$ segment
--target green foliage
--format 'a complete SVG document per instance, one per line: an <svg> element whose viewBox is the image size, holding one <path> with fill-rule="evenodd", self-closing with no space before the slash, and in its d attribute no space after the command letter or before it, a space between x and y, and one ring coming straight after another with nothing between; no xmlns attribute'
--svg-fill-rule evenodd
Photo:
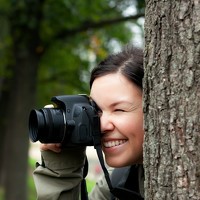
<svg viewBox="0 0 200 200"><path fill-rule="evenodd" d="M79 0L62 0L58 1L50 0L45 1L44 4L37 4L32 1L7 1L1 0L0 13L0 19L3 23L3 31L0 35L1 40L0 45L0 76L4 77L9 72L7 67L10 62L14 62L12 55L12 38L10 34L9 22L10 12L14 9L18 10L19 16L16 18L11 18L15 24L21 24L21 26L27 26L30 32L35 27L39 28L40 43L36 50L38 54L41 53L38 73L37 98L37 105L42 106L54 95L66 94L89 93L88 83L90 70L94 65L105 57L109 53L113 51L113 46L110 44L114 41L120 46L129 42L132 36L130 28L124 23L117 23L106 26L102 23L102 28L92 28L94 24L117 18L123 17L123 13L126 8L134 5L141 9L144 1L128 0L120 0L116 1L108 0L99 0L95 1L89 0L85 1ZM39 26L36 22L38 16L34 16L34 11L38 10L39 5L42 12L40 16Z"/></svg>
<svg viewBox="0 0 200 200"><path fill-rule="evenodd" d="M81 27L107 19L111 19L122 16L122 13L120 13L119 8L110 6L109 1L89 1L86 3L81 0L77 1L60 1L59 3L54 1L48 1L49 3L44 5L44 19L41 24L41 34L44 39L44 43L49 45L42 58L40 63L39 76L38 94L37 98L40 103L40 106L45 104L49 100L51 96L65 94L88 93L88 84L90 68L91 68L98 62L104 58L108 53L112 51L110 47L110 43L113 39L122 45L128 42L132 35L130 30L123 23L111 25L101 29L83 31L73 35L67 35L68 31L77 29ZM60 39L56 35L63 31L66 31L66 37ZM95 60L91 60L90 55L94 55Z"/></svg>
<svg viewBox="0 0 200 200"><path fill-rule="evenodd" d="M61 0L57 1L51 0L41 1L27 0L0 0L0 22L1 26L0 37L0 98L1 102L8 102L7 106L2 103L1 114L5 107L11 108L15 104L15 108L28 107L32 106L32 99L36 99L36 106L42 107L49 102L51 97L56 95L67 94L89 93L88 83L91 69L101 60L106 57L109 53L114 51L123 45L129 42L132 37L131 27L124 21L114 22L111 20L124 18L124 11L131 6L136 6L139 8L138 13L142 10L141 1L133 0L84 0ZM9 95L4 94L15 94L17 96L11 99L20 99L18 95L24 99L20 100L13 103L8 99ZM14 133L9 133L18 137L19 132L24 133L18 129L23 127L19 124L19 128L14 129ZM17 120L24 120L25 114L24 109ZM26 143L23 148L21 148L18 155L25 156L23 149L26 149ZM33 183L29 176L29 187L33 188ZM18 109L16 109L16 113L12 113L14 117L19 115ZM31 189L29 193L35 195L34 189ZM4 141L1 134L1 147ZM138 20L131 20L131 23L136 23ZM15 183L14 176L10 182ZM0 117L4 120L4 114ZM11 161L13 155L9 155ZM0 190L0 196L4 191ZM35 97L35 88L37 88L36 93ZM17 185L16 190L20 187ZM1 127L0 132L3 133ZM23 181L26 178L22 177ZM13 81L15 85L12 85Z"/></svg>
<svg viewBox="0 0 200 200"><path fill-rule="evenodd" d="M75 0L67 0L59 1L48 0L44 6L44 13L45 19L43 24L43 28L45 37L45 39L48 34L53 35L54 35L61 30L66 29L70 30L87 24L88 23L96 22L109 19L118 16L120 16L120 12L116 9L111 7L108 0L99 0L95 1L89 0L85 1L79 0L73 1ZM45 31L48 30L48 32Z"/></svg>

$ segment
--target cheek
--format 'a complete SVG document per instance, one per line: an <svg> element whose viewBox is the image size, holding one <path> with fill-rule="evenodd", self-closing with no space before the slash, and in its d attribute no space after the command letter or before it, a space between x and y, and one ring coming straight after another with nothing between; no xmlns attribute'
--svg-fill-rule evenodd
<svg viewBox="0 0 200 200"><path fill-rule="evenodd" d="M138 115L134 117L133 116L125 117L124 118L120 120L118 118L118 122L116 123L119 131L124 135L129 138L135 138L135 137L141 140L143 139L144 132L143 129L143 120L142 115L140 118L140 115Z"/></svg>

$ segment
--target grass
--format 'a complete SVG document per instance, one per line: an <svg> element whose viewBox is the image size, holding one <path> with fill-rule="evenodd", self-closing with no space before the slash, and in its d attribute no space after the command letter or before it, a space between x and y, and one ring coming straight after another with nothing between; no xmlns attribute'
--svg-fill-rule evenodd
<svg viewBox="0 0 200 200"><path fill-rule="evenodd" d="M4 195L3 188L0 187L0 199L3 200L4 200Z"/></svg>
<svg viewBox="0 0 200 200"><path fill-rule="evenodd" d="M88 193L90 193L94 186L95 186L96 182L88 179L86 179L87 189Z"/></svg>
<svg viewBox="0 0 200 200"><path fill-rule="evenodd" d="M35 165L36 161L33 159L29 158L29 170L30 168L28 175L28 200L35 200L37 195L35 187L33 178L32 174L34 169L35 169Z"/></svg>
<svg viewBox="0 0 200 200"><path fill-rule="evenodd" d="M30 158L29 161L29 166L28 183L28 200L35 200L37 195L36 192L36 191L33 179L32 173L35 168L35 162L36 162L35 160ZM88 179L86 179L88 194L91 191L95 184L95 181L92 181ZM3 187L2 189L0 186L0 200L5 200L4 195Z"/></svg>

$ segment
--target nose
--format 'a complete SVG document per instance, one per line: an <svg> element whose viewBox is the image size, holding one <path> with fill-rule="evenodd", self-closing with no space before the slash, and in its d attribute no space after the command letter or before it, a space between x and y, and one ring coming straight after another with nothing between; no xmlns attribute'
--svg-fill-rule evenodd
<svg viewBox="0 0 200 200"><path fill-rule="evenodd" d="M113 123L111 115L108 113L102 112L101 114L100 121L101 127L101 131L102 133L106 133L113 130L114 128L114 123Z"/></svg>

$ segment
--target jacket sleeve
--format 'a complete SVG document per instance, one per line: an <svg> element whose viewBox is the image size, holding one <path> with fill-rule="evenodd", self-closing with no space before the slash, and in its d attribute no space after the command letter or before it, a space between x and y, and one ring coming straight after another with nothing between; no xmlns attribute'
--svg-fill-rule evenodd
<svg viewBox="0 0 200 200"><path fill-rule="evenodd" d="M72 148L63 149L61 153L55 153L51 151L41 151L42 160L42 164L38 166L35 170L33 174L37 195L37 200L60 200L69 199L78 200L80 192L80 185L82 178L82 172L84 164L85 158L85 147L78 147Z"/></svg>

